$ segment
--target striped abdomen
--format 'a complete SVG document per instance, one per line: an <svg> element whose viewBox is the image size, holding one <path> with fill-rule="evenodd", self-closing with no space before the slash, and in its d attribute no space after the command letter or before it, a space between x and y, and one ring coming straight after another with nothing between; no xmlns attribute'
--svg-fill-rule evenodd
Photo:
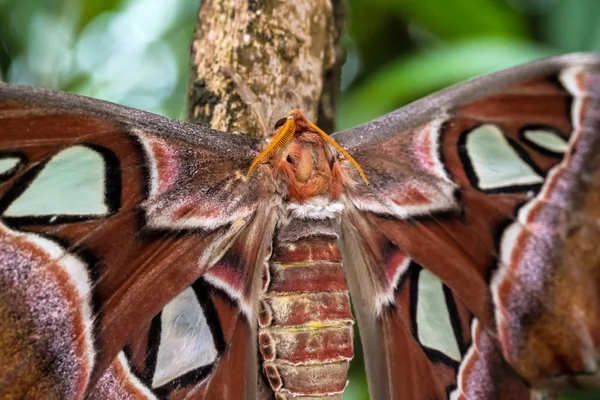
<svg viewBox="0 0 600 400"><path fill-rule="evenodd" d="M347 382L349 363L353 356L353 319L339 250L337 246L338 226L335 219L313 220L292 218L289 224L280 228L276 236L273 254L269 262L270 278L260 302L259 329L259 347L263 360L263 371L277 399L319 396L340 399Z"/></svg>

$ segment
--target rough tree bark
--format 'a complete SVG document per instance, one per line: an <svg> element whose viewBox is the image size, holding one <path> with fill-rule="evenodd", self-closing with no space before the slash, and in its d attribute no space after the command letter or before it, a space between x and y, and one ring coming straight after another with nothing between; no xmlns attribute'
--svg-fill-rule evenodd
<svg viewBox="0 0 600 400"><path fill-rule="evenodd" d="M272 130L274 122L285 115L293 108L302 108L307 116L329 133L333 130L341 67L344 55L339 42L344 22L342 0L297 0L293 1L269 0L204 0L200 9L191 54L191 76L188 94L187 117L189 121L221 130L246 134L259 137Z"/></svg>

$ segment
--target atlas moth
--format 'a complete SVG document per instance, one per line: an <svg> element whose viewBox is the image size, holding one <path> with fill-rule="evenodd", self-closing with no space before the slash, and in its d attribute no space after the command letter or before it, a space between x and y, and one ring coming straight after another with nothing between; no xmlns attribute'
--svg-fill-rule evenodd
<svg viewBox="0 0 600 400"><path fill-rule="evenodd" d="M348 367L353 355L353 306L363 345L370 393L373 399L529 399L552 391L558 383L597 386L597 359L600 337L600 229L600 56L578 53L534 62L452 87L365 124L329 136L296 109L284 118L269 142L213 130L82 96L1 83L0 88L0 398L119 399L255 399L340 399L347 384Z"/></svg>

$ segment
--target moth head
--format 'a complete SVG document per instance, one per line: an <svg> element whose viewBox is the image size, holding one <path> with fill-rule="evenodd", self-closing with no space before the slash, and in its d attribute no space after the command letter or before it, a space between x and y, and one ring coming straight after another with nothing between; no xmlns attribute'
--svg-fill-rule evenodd
<svg viewBox="0 0 600 400"><path fill-rule="evenodd" d="M266 148L254 159L248 171L247 176L249 176L258 165L269 160L291 142L296 132L309 131L316 133L322 137L325 141L331 145L343 155L346 159L352 163L367 185L368 181L362 169L356 161L338 144L328 135L305 117L303 111L295 108L289 112L287 117L279 119L275 124L275 132Z"/></svg>

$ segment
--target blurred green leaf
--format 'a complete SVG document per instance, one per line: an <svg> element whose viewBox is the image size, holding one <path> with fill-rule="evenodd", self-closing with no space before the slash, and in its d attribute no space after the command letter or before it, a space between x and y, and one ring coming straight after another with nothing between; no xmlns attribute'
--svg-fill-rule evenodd
<svg viewBox="0 0 600 400"><path fill-rule="evenodd" d="M555 51L529 41L487 38L467 40L400 58L373 74L369 79L346 95L342 100L340 113L339 128L344 129L375 118L418 98L449 85L486 73L516 65L535 59L553 55Z"/></svg>
<svg viewBox="0 0 600 400"><path fill-rule="evenodd" d="M560 395L560 400L596 400L600 399L600 390L580 391L571 390L564 393Z"/></svg>
<svg viewBox="0 0 600 400"><path fill-rule="evenodd" d="M345 47L348 51L357 50L356 54L360 65L359 78L369 74L385 63L389 62L401 54L414 48L414 44L410 38L407 25L399 13L391 12L387 4L380 4L376 1L368 2L364 0L350 0L348 33L353 44L352 48Z"/></svg>
<svg viewBox="0 0 600 400"><path fill-rule="evenodd" d="M117 9L121 4L123 0L104 0L100 1L96 0L87 1L81 2L81 9L78 27L80 31L81 30L98 15L104 12L109 12Z"/></svg>
<svg viewBox="0 0 600 400"><path fill-rule="evenodd" d="M600 3L596 0L557 0L553 7L552 6L547 14L542 16L540 21L542 37L550 44L555 46L562 52L592 51L596 51L600 50Z"/></svg>
<svg viewBox="0 0 600 400"><path fill-rule="evenodd" d="M172 93L163 103L164 114L172 118L185 119L185 105L189 75L189 59L190 50L195 23L197 19L197 5L195 1L186 0L180 7L181 7L177 21L164 35L164 39L174 52L177 63L177 72L178 76L177 83Z"/></svg>
<svg viewBox="0 0 600 400"><path fill-rule="evenodd" d="M350 365L348 381L349 381L348 386L344 394L344 400L369 400L368 386L366 377L364 353L363 351L360 332L356 323L354 326L354 357L351 362ZM354 308L354 303L352 303L352 311L353 315L356 315Z"/></svg>
<svg viewBox="0 0 600 400"><path fill-rule="evenodd" d="M344 400L369 400L368 387L366 380L362 379L357 379L350 375L348 386L344 394Z"/></svg>
<svg viewBox="0 0 600 400"><path fill-rule="evenodd" d="M394 10L402 15L407 20L419 25L440 38L449 39L457 39L478 36L524 37L527 33L525 22L519 13L503 1L494 0L375 0L379 4L385 4L390 10Z"/></svg>

